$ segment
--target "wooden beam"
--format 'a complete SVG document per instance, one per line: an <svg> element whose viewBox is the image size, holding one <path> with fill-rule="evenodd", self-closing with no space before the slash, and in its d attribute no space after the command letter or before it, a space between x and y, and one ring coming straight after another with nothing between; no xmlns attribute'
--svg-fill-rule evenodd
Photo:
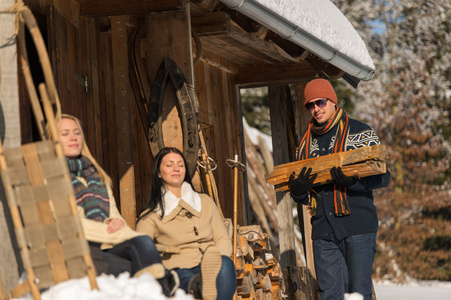
<svg viewBox="0 0 451 300"><path fill-rule="evenodd" d="M332 65L327 62L325 62L318 57L310 53L306 59L312 66L314 68L318 70L318 72L321 72L327 75L328 78L335 79L341 78L344 74L344 71Z"/></svg>
<svg viewBox="0 0 451 300"><path fill-rule="evenodd" d="M209 65L213 67L215 67L223 71L230 73L238 74L239 72L239 66L234 63L226 59L220 57L211 53L208 51L202 51L200 59L201 60Z"/></svg>
<svg viewBox="0 0 451 300"><path fill-rule="evenodd" d="M262 86L272 84L286 84L299 83L315 77L318 73L305 62L294 64L266 64L247 66L242 67L239 69L239 73L236 78L236 83L240 85L240 87L251 87Z"/></svg>
<svg viewBox="0 0 451 300"><path fill-rule="evenodd" d="M271 41L265 41L258 38L242 29L239 25L232 21L231 24L232 28L231 33L228 35L235 40L240 44L251 48L255 51L261 52L271 58L276 57L283 57L286 61L297 62L303 61L301 59L292 57L276 44Z"/></svg>
<svg viewBox="0 0 451 300"><path fill-rule="evenodd" d="M272 31L268 31L268 32L265 38L266 40L270 40L277 44L280 47L286 52L293 57L303 60L306 59L309 54L309 52L289 40L284 38L277 34Z"/></svg>
<svg viewBox="0 0 451 300"><path fill-rule="evenodd" d="M132 0L79 0L80 6L80 16L106 16L129 15L137 14L142 15L148 14L154 12L158 12L176 10L184 8L186 0L154 0L150 1Z"/></svg>
<svg viewBox="0 0 451 300"><path fill-rule="evenodd" d="M59 14L60 14L68 20L74 27L79 28L80 24L79 19L80 15L80 6L79 1L73 0L53 0L53 5Z"/></svg>
<svg viewBox="0 0 451 300"><path fill-rule="evenodd" d="M131 126L130 89L128 77L129 76L128 63L128 51L127 42L128 38L127 31L127 16L118 16L111 19L112 37L112 47L114 78L114 93L116 121L117 139L119 179L120 202L121 214L131 228L135 228L136 212L135 186L132 137Z"/></svg>
<svg viewBox="0 0 451 300"><path fill-rule="evenodd" d="M192 6L197 6L205 10L210 12L213 11L218 4L219 1L215 0L191 0L192 4Z"/></svg>
<svg viewBox="0 0 451 300"><path fill-rule="evenodd" d="M287 137L286 116L285 105L279 105L283 103L284 91L284 87L280 85L281 86L269 86L268 91L270 111L270 116L272 136L274 163L275 165L286 164L289 160L288 149L289 145ZM296 265L294 235L294 228L292 210L292 202L289 193L279 193L276 194L277 202L277 210L279 230L280 264L282 268L286 268L289 265Z"/></svg>
<svg viewBox="0 0 451 300"><path fill-rule="evenodd" d="M231 32L231 21L230 17L227 13L223 12L215 12L217 13L212 13L205 16L193 17L191 21L193 28L199 36L215 35L222 34L227 34Z"/></svg>

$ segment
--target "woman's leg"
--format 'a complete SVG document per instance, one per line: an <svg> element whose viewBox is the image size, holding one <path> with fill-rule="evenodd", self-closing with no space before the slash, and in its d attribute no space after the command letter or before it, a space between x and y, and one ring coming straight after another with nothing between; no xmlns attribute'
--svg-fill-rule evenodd
<svg viewBox="0 0 451 300"><path fill-rule="evenodd" d="M177 269L173 270L176 271L180 280L180 284L179 288L183 289L186 293L190 293L189 288L189 284L191 280L195 275L200 274L200 265L190 269Z"/></svg>
<svg viewBox="0 0 451 300"><path fill-rule="evenodd" d="M127 259L131 261L132 265L133 276L139 276L144 273L149 273L159 282L162 288L163 292L166 296L173 296L179 285L179 280L177 274L173 271L166 270L163 265L160 255L152 239L148 236L139 236L119 244L108 250L108 252Z"/></svg>
<svg viewBox="0 0 451 300"><path fill-rule="evenodd" d="M103 274L101 273L110 274L116 276L124 272L132 273L131 261L127 259L118 256L107 252L100 249L100 243L89 242L90 251L92 259L98 275Z"/></svg>
<svg viewBox="0 0 451 300"><path fill-rule="evenodd" d="M216 280L217 292L217 300L228 300L232 299L234 294L236 290L237 283L235 266L232 260L227 256L221 256L222 260L222 265Z"/></svg>
<svg viewBox="0 0 451 300"><path fill-rule="evenodd" d="M132 265L132 276L138 271L146 267L150 266L154 264L161 264L162 262L160 255L152 239L148 236L139 236L116 245L113 248L106 250L110 253L121 257L131 261Z"/></svg>
<svg viewBox="0 0 451 300"><path fill-rule="evenodd" d="M237 283L235 266L232 260L226 256L221 256L221 267L217 276L216 277L217 300L231 300L236 290ZM197 298L202 298L202 285L203 283L200 264L192 269L178 269L174 270L178 273L180 280L180 286L185 292L193 294Z"/></svg>
<svg viewBox="0 0 451 300"><path fill-rule="evenodd" d="M117 276L122 273L127 272L131 274L132 272L132 266L131 262L127 259L121 257L107 252L100 249L100 243L89 242L89 249L91 253L92 260L94 263L95 268L96 266L97 276L103 273L111 275Z"/></svg>

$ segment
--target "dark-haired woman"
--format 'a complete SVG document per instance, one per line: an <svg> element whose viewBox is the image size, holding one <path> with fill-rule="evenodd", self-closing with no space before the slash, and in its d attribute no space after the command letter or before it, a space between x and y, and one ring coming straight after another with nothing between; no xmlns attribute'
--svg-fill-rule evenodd
<svg viewBox="0 0 451 300"><path fill-rule="evenodd" d="M207 300L232 300L236 287L236 274L235 267L230 257L232 252L232 243L216 205L208 195L195 192L186 168L187 163L183 155L177 148L162 148L155 158L152 173L152 181L151 192L146 205L140 214L137 225L137 231L144 233L160 244L179 247L181 252L162 259L166 268L176 270L180 279L180 288L194 295L195 299L201 298Z"/></svg>

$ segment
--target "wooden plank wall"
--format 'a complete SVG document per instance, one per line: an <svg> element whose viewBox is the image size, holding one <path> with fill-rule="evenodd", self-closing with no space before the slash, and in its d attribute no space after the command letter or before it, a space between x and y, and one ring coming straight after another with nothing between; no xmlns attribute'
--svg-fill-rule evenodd
<svg viewBox="0 0 451 300"><path fill-rule="evenodd" d="M132 92L129 97L130 101L131 131L133 142L133 159L135 182L135 196L122 205L119 196L120 173L118 158L117 104L115 100L115 72L113 60L113 34L102 18L79 17L79 22L74 22L49 5L49 13L47 17L49 52L52 62L63 113L73 114L81 120L87 143L93 155L113 180L113 191L119 208L123 205L135 205L137 213L141 210L150 191L150 173L153 160ZM199 116L209 155L217 162L218 168L214 172L222 209L225 216L231 218L233 214L233 169L227 166L226 159L233 159L236 153L240 162L244 162L241 129L241 110L239 104L238 90L235 84L235 74L231 73L226 67L210 65L201 59L194 67L194 81L198 95L200 110ZM188 47L189 43L188 32L179 31L187 17L183 11L150 15L145 18L146 34L148 40L149 78L153 81L163 57L168 56L174 60L192 83ZM238 224L247 225L245 198L243 182L243 173L239 171L238 188ZM127 221L129 225L134 226L134 216L129 215ZM169 85L166 94L174 94L172 101L176 101L175 94ZM128 35L134 27L127 23ZM84 81L86 76L88 87L84 86L79 80ZM165 115L170 116L170 109ZM177 29L170 28L176 24Z"/></svg>
<svg viewBox="0 0 451 300"><path fill-rule="evenodd" d="M59 13L53 6L49 6L48 23L47 31L50 56L60 99L62 112L73 115L80 119L87 144L93 155L113 180L113 191L118 206L120 205L119 192L118 159L115 109L113 77L112 40L110 31L101 32L97 20L81 16L78 28L64 16ZM86 78L87 86L83 85Z"/></svg>
<svg viewBox="0 0 451 300"><path fill-rule="evenodd" d="M227 72L223 69L212 66L200 59L194 67L195 75L195 87L198 95L200 110L198 117L205 137L205 141L208 154L215 160L218 166L216 171L213 172L218 186L219 199L225 217L233 218L233 193L234 189L233 182L233 169L227 166L226 159L234 159L234 155L238 153L238 160L245 163L243 155L243 148L240 130L242 121L240 111L238 104L237 89L234 83L234 74ZM244 200L243 173L239 171L238 186L238 225L247 225L246 212L246 206Z"/></svg>

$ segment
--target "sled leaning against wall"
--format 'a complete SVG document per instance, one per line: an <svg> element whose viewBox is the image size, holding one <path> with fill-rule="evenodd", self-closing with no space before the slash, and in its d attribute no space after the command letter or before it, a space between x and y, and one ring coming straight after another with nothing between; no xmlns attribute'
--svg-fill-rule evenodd
<svg viewBox="0 0 451 300"><path fill-rule="evenodd" d="M42 140L20 146L16 148L4 149L0 142L0 163L1 175L13 223L24 270L26 274L26 280L9 292L9 297L16 298L30 291L34 299L41 299L40 290L70 279L88 276L92 289L97 288L95 268L93 264L88 245L83 233L68 168L58 138L56 123L60 116L60 105L46 48L35 19L30 10L20 2L12 7L18 20L18 55L38 129ZM45 80L39 87L40 101L29 70L25 41L25 26L29 30L38 52Z"/></svg>

